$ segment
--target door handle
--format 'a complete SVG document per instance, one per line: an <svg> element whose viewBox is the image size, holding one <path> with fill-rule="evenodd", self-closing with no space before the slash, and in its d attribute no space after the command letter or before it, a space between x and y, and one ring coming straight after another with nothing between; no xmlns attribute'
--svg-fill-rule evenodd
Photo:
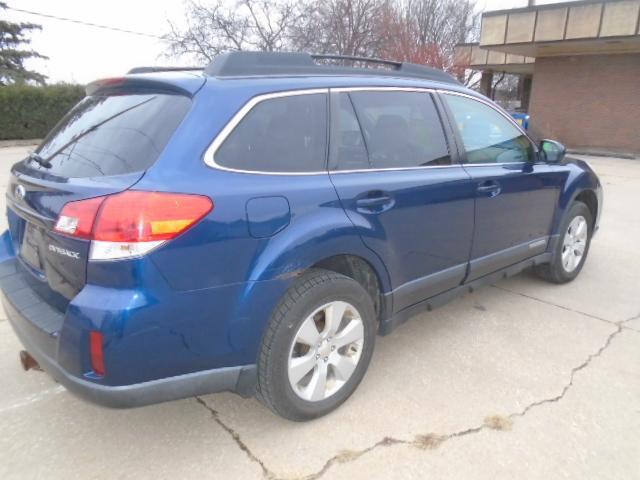
<svg viewBox="0 0 640 480"><path fill-rule="evenodd" d="M391 201L391 197L387 196L383 196L379 197L358 199L356 204L360 207L377 207L388 203Z"/></svg>
<svg viewBox="0 0 640 480"><path fill-rule="evenodd" d="M500 185L497 181L491 180L481 183L477 188L478 193L486 195L490 197L494 197L501 193L501 189Z"/></svg>
<svg viewBox="0 0 640 480"><path fill-rule="evenodd" d="M369 212L380 213L392 207L394 203L393 198L388 194L380 192L370 192L369 194L356 200L356 206L358 210Z"/></svg>

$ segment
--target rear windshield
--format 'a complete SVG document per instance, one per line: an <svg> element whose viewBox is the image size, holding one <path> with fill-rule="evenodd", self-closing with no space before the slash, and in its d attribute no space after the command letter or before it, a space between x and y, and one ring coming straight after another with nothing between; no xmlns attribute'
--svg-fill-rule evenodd
<svg viewBox="0 0 640 480"><path fill-rule="evenodd" d="M90 177L123 174L146 170L156 161L171 136L189 109L191 102L189 98L180 95L158 94L139 94L135 95L87 96L69 112L47 137L36 152L44 159L50 159L50 168L43 167L33 160L29 162L29 166L63 177Z"/></svg>

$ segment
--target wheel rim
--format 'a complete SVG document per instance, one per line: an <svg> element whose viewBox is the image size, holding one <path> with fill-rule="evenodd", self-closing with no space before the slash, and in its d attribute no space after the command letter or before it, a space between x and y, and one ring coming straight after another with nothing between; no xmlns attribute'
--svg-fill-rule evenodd
<svg viewBox="0 0 640 480"><path fill-rule="evenodd" d="M335 301L324 305L317 309L304 320L294 338L288 357L288 375L290 384L294 392L302 399L313 402L321 401L333 395L341 389L352 376L361 358L364 342L364 327L360 314L353 305L342 301Z"/></svg>
<svg viewBox="0 0 640 480"><path fill-rule="evenodd" d="M565 271L569 273L573 272L580 264L584 256L587 244L588 232L588 227L586 219L582 216L576 216L571 222L568 227L563 240L562 255L562 264Z"/></svg>

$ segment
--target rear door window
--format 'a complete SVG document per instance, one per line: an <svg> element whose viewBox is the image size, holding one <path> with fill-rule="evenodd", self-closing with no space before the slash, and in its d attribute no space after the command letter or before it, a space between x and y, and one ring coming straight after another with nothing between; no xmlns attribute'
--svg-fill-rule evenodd
<svg viewBox="0 0 640 480"><path fill-rule="evenodd" d="M72 109L52 131L36 151L42 158L50 160L50 168L44 167L32 160L30 166L61 177L91 177L131 173L146 170L156 161L174 132L190 108L191 100L186 96L162 94L109 95L107 96L88 96Z"/></svg>
<svg viewBox="0 0 640 480"><path fill-rule="evenodd" d="M227 137L214 154L216 164L236 170L264 172L317 172L326 170L327 140L327 94L299 94L263 100L254 106Z"/></svg>
<svg viewBox="0 0 640 480"><path fill-rule="evenodd" d="M448 165L451 161L441 121L431 95L425 92L389 91L364 91L349 93L358 121L363 133L368 153L370 169L417 167Z"/></svg>

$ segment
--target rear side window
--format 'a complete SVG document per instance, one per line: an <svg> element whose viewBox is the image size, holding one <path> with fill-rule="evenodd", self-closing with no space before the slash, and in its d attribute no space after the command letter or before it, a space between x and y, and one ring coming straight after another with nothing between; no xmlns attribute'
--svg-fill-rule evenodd
<svg viewBox="0 0 640 480"><path fill-rule="evenodd" d="M240 170L264 172L315 172L325 170L327 141L327 102L325 94L300 94L264 100L255 105L228 136L215 153L215 162L220 166Z"/></svg>
<svg viewBox="0 0 640 480"><path fill-rule="evenodd" d="M40 156L50 160L51 168L44 168L34 161L30 161L30 166L61 177L88 177L123 174L146 170L156 161L174 132L190 108L191 102L189 98L177 95L159 94L91 96L85 98L68 113L47 137L37 151Z"/></svg>
<svg viewBox="0 0 640 480"><path fill-rule="evenodd" d="M534 157L534 151L531 143L525 135L509 120L495 109L479 101L456 95L446 94L444 97L452 112L465 149L467 163L475 164L494 163L516 163L532 161Z"/></svg>
<svg viewBox="0 0 640 480"><path fill-rule="evenodd" d="M350 95L364 138L368 152L370 168L394 168L448 165L451 161L442 125L431 95L423 92L383 91L350 92Z"/></svg>

